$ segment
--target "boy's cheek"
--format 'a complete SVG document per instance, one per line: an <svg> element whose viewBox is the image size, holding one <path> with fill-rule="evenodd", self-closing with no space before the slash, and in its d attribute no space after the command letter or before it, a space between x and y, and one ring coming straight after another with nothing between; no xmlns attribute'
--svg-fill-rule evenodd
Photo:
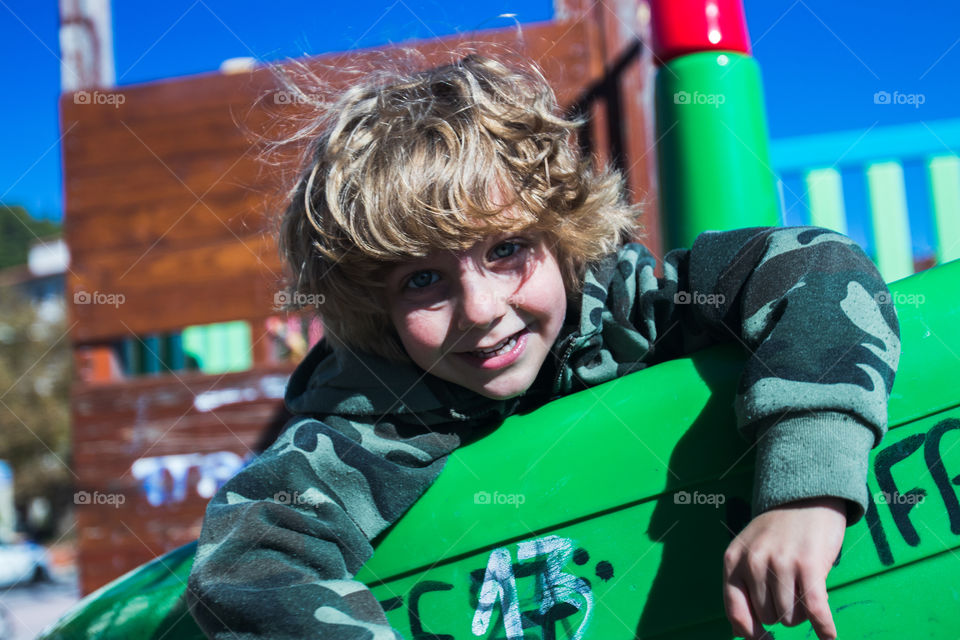
<svg viewBox="0 0 960 640"><path fill-rule="evenodd" d="M445 335L436 319L431 317L427 314L415 312L401 316L399 322L393 323L407 351L419 351L439 348L443 343Z"/></svg>
<svg viewBox="0 0 960 640"><path fill-rule="evenodd" d="M535 286L530 287L525 291L526 297L526 308L531 311L539 311L540 315L550 319L558 331L566 318L567 307L568 301L566 291L561 282L542 282Z"/></svg>

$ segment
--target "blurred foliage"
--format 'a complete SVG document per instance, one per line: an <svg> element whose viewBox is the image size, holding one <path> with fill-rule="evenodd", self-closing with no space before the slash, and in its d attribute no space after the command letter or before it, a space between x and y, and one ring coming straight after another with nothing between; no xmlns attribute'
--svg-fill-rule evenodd
<svg viewBox="0 0 960 640"><path fill-rule="evenodd" d="M23 207L15 206L11 207L0 205L0 268L26 263L30 244L38 239L57 234L61 231L61 226L53 222L33 219Z"/></svg>
<svg viewBox="0 0 960 640"><path fill-rule="evenodd" d="M51 323L37 319L32 303L12 287L0 287L0 457L11 465L14 475L14 493L17 510L22 513L34 497L44 497L50 502L52 518L46 527L29 533L42 539L61 534L56 530L64 520L62 516L72 509L72 474L70 470L69 389L71 374L71 351L64 321Z"/></svg>

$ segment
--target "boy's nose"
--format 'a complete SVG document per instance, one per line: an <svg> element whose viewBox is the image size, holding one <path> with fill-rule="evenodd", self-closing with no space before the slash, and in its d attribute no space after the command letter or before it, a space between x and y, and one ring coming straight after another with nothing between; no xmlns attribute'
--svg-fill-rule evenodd
<svg viewBox="0 0 960 640"><path fill-rule="evenodd" d="M491 325L506 313L510 292L488 278L477 278L462 282L457 322L458 330L465 331L475 327L484 328Z"/></svg>

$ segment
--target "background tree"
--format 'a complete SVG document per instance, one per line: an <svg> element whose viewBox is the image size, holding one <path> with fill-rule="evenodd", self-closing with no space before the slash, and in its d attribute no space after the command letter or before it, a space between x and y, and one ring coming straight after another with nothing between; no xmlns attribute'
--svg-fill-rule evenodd
<svg viewBox="0 0 960 640"><path fill-rule="evenodd" d="M23 207L0 205L0 269L10 266L26 263L30 244L39 238L43 238L59 233L61 228L56 222L33 219Z"/></svg>
<svg viewBox="0 0 960 640"><path fill-rule="evenodd" d="M23 516L32 503L48 505L51 516L37 528L27 531L36 538L47 539L61 535L72 511L72 474L69 469L70 443L69 420L69 389L71 373L71 352L65 320L52 321L38 317L34 304L19 291L16 285L0 286L0 457L11 466L14 474L14 493L17 510ZM21 207L0 207L0 265L13 266L26 262L30 243L60 230L55 223L33 220Z"/></svg>

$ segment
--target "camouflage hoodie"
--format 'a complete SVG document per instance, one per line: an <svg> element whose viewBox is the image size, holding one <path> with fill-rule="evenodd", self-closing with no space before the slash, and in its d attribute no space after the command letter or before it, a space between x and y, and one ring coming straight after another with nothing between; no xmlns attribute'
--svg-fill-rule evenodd
<svg viewBox="0 0 960 640"><path fill-rule="evenodd" d="M497 402L439 379L412 365L397 365L368 354L332 351L321 341L290 377L285 400L296 415L273 446L226 484L209 503L187 593L192 614L210 638L393 638L403 637L388 625L382 608L365 585L351 579L374 552L370 542L401 516L436 478L453 449L490 432L508 415L715 343L736 341L749 352L734 403L741 436L757 444L753 514L805 497L834 496L848 499L848 522L856 522L865 511L868 454L885 433L887 400L899 357L899 325L884 282L861 248L844 236L814 227L749 229L701 234L692 248L672 251L665 257L663 278L654 277L654 257L642 245L630 244L588 269L582 298L568 308L567 321L533 387L521 397Z"/></svg>

